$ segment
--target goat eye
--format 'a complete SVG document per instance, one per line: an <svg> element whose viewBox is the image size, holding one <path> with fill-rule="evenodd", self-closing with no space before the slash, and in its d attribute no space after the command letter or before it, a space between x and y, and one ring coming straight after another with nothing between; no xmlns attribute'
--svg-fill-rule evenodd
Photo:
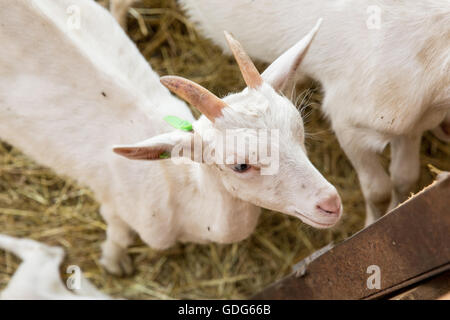
<svg viewBox="0 0 450 320"><path fill-rule="evenodd" d="M246 164L237 164L233 166L233 170L240 173L244 172L250 169L251 167L250 165Z"/></svg>

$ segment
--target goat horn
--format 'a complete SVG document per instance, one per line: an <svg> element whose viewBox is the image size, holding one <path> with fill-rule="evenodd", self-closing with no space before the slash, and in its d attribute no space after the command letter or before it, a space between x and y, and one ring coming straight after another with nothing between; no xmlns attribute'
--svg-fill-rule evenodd
<svg viewBox="0 0 450 320"><path fill-rule="evenodd" d="M163 76L160 80L162 84L175 94L195 107L211 121L214 122L216 118L222 116L222 109L226 106L225 102L203 87L187 79L176 76Z"/></svg>
<svg viewBox="0 0 450 320"><path fill-rule="evenodd" d="M224 33L229 46L239 66L240 70L245 82L249 88L255 89L261 86L263 82L263 79L250 58L245 51L240 43L229 33L226 30Z"/></svg>

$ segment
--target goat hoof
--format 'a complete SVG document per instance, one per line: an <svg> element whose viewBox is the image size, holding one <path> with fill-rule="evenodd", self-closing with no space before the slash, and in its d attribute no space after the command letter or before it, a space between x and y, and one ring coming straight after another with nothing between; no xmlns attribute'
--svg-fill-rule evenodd
<svg viewBox="0 0 450 320"><path fill-rule="evenodd" d="M113 258L104 256L100 259L100 263L103 267L108 273L119 277L130 276L134 273L134 269L132 260L129 255L123 254L118 257Z"/></svg>

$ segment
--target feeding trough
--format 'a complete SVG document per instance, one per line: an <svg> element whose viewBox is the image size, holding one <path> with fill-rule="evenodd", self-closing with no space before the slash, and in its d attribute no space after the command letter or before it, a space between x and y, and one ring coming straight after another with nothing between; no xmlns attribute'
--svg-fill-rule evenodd
<svg viewBox="0 0 450 320"><path fill-rule="evenodd" d="M440 175L438 180L418 194L414 196L369 227L361 231L345 241L314 258L308 258L295 266L293 273L253 297L255 299L376 299L398 294L400 290L409 287L421 298L426 299L437 298L442 294L450 291L450 266L450 211L448 201L450 193L450 173L445 173ZM421 286L417 283L426 280L426 286ZM440 276L432 280L430 278L440 274Z"/></svg>

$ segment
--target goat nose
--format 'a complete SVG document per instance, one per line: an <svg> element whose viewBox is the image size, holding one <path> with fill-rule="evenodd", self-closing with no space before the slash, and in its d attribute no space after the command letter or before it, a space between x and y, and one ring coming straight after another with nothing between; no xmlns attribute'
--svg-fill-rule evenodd
<svg viewBox="0 0 450 320"><path fill-rule="evenodd" d="M341 207L341 201L338 195L333 195L318 204L317 207L318 209L327 214L333 214L337 215L340 213Z"/></svg>

